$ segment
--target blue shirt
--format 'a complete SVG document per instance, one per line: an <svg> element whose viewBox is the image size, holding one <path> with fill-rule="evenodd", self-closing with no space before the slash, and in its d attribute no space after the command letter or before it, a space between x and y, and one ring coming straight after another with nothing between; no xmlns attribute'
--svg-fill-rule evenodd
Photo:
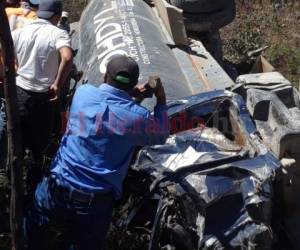
<svg viewBox="0 0 300 250"><path fill-rule="evenodd" d="M122 195L122 185L127 173L128 168L134 151L137 146L153 145L164 143L169 134L167 111L166 105L156 105L153 117L148 110L134 102L126 92L115 88L107 84L103 84L98 88L90 84L85 84L77 89L73 99L68 121L67 130L63 138L59 149L55 159L52 164L51 172L57 176L62 180L63 185L68 185L86 192L96 193L101 192L112 191L117 199Z"/></svg>

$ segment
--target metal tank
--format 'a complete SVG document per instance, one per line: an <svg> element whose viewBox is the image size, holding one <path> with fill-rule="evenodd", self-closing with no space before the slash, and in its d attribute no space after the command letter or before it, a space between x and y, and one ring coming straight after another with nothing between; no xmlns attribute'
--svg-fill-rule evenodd
<svg viewBox="0 0 300 250"><path fill-rule="evenodd" d="M192 94L191 88L185 78L175 57L167 43L161 30L161 26L157 20L152 10L144 1L138 0L95 0L90 2L88 6L83 13L79 25L78 37L73 38L73 42L77 43L78 51L76 58L76 63L79 69L85 72L84 78L90 82L97 85L103 82L102 77L106 70L107 63L115 54L126 54L134 58L140 66L140 77L139 81L142 83L147 81L150 75L159 75L165 87L166 93L169 99L184 97ZM145 101L144 105L148 107L152 106L155 101L150 99Z"/></svg>

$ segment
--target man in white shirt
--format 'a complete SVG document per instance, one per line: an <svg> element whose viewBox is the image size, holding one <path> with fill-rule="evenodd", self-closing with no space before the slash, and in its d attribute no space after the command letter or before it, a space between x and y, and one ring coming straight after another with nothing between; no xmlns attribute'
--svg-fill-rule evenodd
<svg viewBox="0 0 300 250"><path fill-rule="evenodd" d="M57 0L41 0L37 14L39 18L23 28L15 30L12 34L15 48L16 59L18 67L16 81L18 97L18 103L20 112L22 132L24 148L29 148L32 152L37 165L31 176L33 185L39 180L41 173L40 165L43 152L49 143L55 122L55 118L59 117L57 108L56 107L59 96L60 89L66 80L71 69L73 56L70 43L71 43L69 35L65 31L60 29L56 26L61 17L62 9L62 2Z"/></svg>

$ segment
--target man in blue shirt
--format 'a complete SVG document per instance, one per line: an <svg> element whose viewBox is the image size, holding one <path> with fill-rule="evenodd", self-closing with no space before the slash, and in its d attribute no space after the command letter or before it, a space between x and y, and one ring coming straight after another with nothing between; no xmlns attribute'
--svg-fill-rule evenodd
<svg viewBox="0 0 300 250"><path fill-rule="evenodd" d="M169 135L165 93L162 85L159 81L154 91L157 101L153 116L147 109L134 102L131 96L137 94L141 88L136 86L139 75L139 67L133 59L125 56L119 56L112 59L107 66L107 71L104 78L105 83L98 88L90 84L79 87L74 96L71 108L66 132L63 138L59 149L50 169L50 173L38 186L35 194L34 207L27 218L27 229L29 241L29 249L43 249L42 241L46 235L50 235L46 229L50 224L64 229L69 234L66 249L91 250L102 249L111 218L114 202L122 196L122 185L136 147L146 145L163 144ZM49 240L47 246L49 250Z"/></svg>

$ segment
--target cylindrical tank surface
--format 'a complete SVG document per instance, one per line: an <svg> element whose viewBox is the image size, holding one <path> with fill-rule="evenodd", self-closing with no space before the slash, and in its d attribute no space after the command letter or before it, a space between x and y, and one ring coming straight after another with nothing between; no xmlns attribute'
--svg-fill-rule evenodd
<svg viewBox="0 0 300 250"><path fill-rule="evenodd" d="M167 45L159 23L152 9L144 1L138 0L92 0L82 15L79 28L79 37L73 37L77 40L79 50L76 59L76 63L79 69L83 70L85 74L85 79L94 84L101 84L103 75L105 73L107 63L115 54L127 54L136 60L139 65L141 74L139 81L145 83L150 75L156 75L160 76L165 87L168 98L178 98L190 95L191 91L189 86L171 49ZM150 106L154 100L146 100L145 106Z"/></svg>

